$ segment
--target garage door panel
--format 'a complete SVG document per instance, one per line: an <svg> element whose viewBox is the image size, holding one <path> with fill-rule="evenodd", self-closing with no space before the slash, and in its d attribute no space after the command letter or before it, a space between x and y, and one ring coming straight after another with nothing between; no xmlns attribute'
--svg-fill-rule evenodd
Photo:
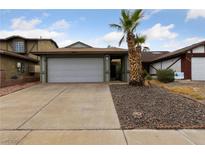
<svg viewBox="0 0 205 154"><path fill-rule="evenodd" d="M205 80L205 57L192 57L192 80Z"/></svg>
<svg viewBox="0 0 205 154"><path fill-rule="evenodd" d="M48 82L103 82L103 58L49 58L48 61Z"/></svg>

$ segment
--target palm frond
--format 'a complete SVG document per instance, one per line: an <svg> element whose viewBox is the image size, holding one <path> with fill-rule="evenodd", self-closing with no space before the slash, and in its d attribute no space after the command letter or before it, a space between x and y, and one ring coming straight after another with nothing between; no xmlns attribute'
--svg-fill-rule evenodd
<svg viewBox="0 0 205 154"><path fill-rule="evenodd" d="M146 46L142 48L144 49L141 51L145 52L149 52L150 50L150 48Z"/></svg>
<svg viewBox="0 0 205 154"><path fill-rule="evenodd" d="M124 34L122 38L121 38L119 42L119 47L121 45L125 38L125 36Z"/></svg>
<svg viewBox="0 0 205 154"><path fill-rule="evenodd" d="M143 17L143 11L141 9L137 9L139 10L136 10L132 13L131 18L132 21L135 22L139 20Z"/></svg>
<svg viewBox="0 0 205 154"><path fill-rule="evenodd" d="M134 32L134 31L139 24L140 23L140 19L142 19L143 15L143 14L142 10L135 10L132 14L131 18L132 24L131 31Z"/></svg>
<svg viewBox="0 0 205 154"><path fill-rule="evenodd" d="M110 24L110 27L114 28L120 31L122 30L122 26L121 26L117 24Z"/></svg>
<svg viewBox="0 0 205 154"><path fill-rule="evenodd" d="M136 28L139 24L139 22L134 22L136 23L132 24L131 31L134 32Z"/></svg>
<svg viewBox="0 0 205 154"><path fill-rule="evenodd" d="M124 21L130 20L129 19L129 11L127 10L123 10L125 9L121 10L121 15Z"/></svg>
<svg viewBox="0 0 205 154"><path fill-rule="evenodd" d="M145 43L146 39L146 36L144 35L136 34L135 38L135 42L136 46L140 45L144 43Z"/></svg>

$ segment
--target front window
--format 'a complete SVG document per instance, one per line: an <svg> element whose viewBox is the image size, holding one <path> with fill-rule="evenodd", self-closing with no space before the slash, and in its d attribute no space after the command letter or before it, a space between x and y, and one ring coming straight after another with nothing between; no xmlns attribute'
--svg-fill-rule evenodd
<svg viewBox="0 0 205 154"><path fill-rule="evenodd" d="M24 42L20 41L19 41L15 43L15 51L19 53L21 53L25 51L24 44Z"/></svg>

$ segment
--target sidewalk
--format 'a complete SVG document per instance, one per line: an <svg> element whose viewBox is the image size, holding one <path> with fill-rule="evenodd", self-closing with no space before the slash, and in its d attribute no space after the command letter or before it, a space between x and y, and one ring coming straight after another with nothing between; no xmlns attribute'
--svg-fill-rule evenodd
<svg viewBox="0 0 205 154"><path fill-rule="evenodd" d="M0 131L0 144L44 144L61 144L59 145L66 144L83 144L88 145L92 144L97 145L101 144L120 145L126 144L133 145L156 144L154 145L163 144L183 145L200 144L205 144L205 130L199 130L194 129L190 130L14 130L16 131L8 130Z"/></svg>

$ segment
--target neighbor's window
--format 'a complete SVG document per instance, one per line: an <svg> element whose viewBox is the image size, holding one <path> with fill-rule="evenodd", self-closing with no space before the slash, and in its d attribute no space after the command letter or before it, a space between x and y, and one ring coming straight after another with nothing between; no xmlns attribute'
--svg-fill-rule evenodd
<svg viewBox="0 0 205 154"><path fill-rule="evenodd" d="M21 53L25 51L25 49L24 42L20 41L16 42L15 43L15 50L16 52Z"/></svg>

